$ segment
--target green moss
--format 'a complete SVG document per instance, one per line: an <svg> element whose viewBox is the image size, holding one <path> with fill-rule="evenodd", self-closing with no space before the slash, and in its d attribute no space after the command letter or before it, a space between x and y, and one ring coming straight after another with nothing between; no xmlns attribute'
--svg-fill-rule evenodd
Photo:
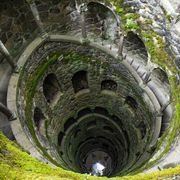
<svg viewBox="0 0 180 180"><path fill-rule="evenodd" d="M141 16L139 14L133 13L128 13L124 15L125 20L126 19L136 20Z"/></svg>
<svg viewBox="0 0 180 180"><path fill-rule="evenodd" d="M67 171L64 170L59 168L52 168L48 165L40 162L33 158L31 156L17 148L12 142L7 139L0 133L0 179L4 180L9 179L62 179L60 178L68 179L84 179L85 175L82 175Z"/></svg>
<svg viewBox="0 0 180 180"><path fill-rule="evenodd" d="M124 9L120 7L117 6L116 8L116 12L119 16L120 15L124 12Z"/></svg>
<svg viewBox="0 0 180 180"><path fill-rule="evenodd" d="M38 147L41 149L45 156L51 160L51 159L48 154L44 151L37 139L35 133L33 129L34 129L32 125L32 114L31 110L32 104L32 100L35 92L36 86L38 82L46 71L49 66L50 65L54 63L58 59L58 55L54 55L40 65L38 67L33 75L31 75L30 79L27 84L27 97L26 101L28 102L26 111L29 118L28 120L30 124L29 124L32 129L31 129L34 134L33 137L36 142ZM172 94L174 99L173 100L175 104L176 102L176 114L172 122L171 126L173 129L171 133L168 132L170 131L166 131L165 135L160 139L162 140L158 142L158 146L156 152L155 150L155 154L159 149L163 143L165 139L167 139L168 136L169 141L163 152L163 153L160 154L158 158L151 162L146 164L142 169L141 167L142 165L137 169L132 174L140 172L146 168L149 167L160 159L169 149L176 134L177 130L179 126L179 114L180 110L179 103L179 95L178 93L179 91L176 85L175 80L176 82L175 76L170 76L170 81L173 86L172 87ZM70 53L70 54L64 56L64 58L67 62L71 60L71 61L75 61L80 59L83 61L90 61L91 58L88 58L79 54L74 53ZM155 48L152 42L150 45L151 50L154 50L150 53L155 56L158 52ZM149 39L153 36L155 36L155 33L149 34L147 33L143 36L148 39ZM160 57L159 54L157 60L157 61L161 63L162 62L163 64L163 61L158 61ZM163 43L160 47L162 48L164 45ZM161 42L160 39L159 42Z"/></svg>
<svg viewBox="0 0 180 180"><path fill-rule="evenodd" d="M39 81L43 76L46 71L51 64L55 63L58 59L58 55L55 54L55 55L50 56L50 58L43 61L42 62L34 72L29 78L26 84L25 97L26 105L25 109L25 113L27 120L27 124L31 133L32 136L37 146L50 161L56 165L60 165L56 163L57 162L53 160L44 149L39 142L34 129L32 121L32 102L36 88L37 84Z"/></svg>
<svg viewBox="0 0 180 180"><path fill-rule="evenodd" d="M168 71L169 69L174 75L177 71L175 65L172 59L167 52L165 48L166 48L166 44L162 38L155 32L151 30L145 32L143 31L140 32L140 36L143 37L145 45L147 49L150 54L151 58L151 62L152 61L157 64L161 66L165 71L166 71L168 67Z"/></svg>
<svg viewBox="0 0 180 180"><path fill-rule="evenodd" d="M171 22L173 18L170 14L166 14L166 18L171 24Z"/></svg>
<svg viewBox="0 0 180 180"><path fill-rule="evenodd" d="M142 169L140 166L134 173L140 172L146 168L149 167L160 159L170 148L179 127L180 121L180 106L179 87L177 86L175 76L177 72L173 59L169 55L166 49L166 44L162 38L154 31L143 26L145 24L151 24L154 22L151 20L146 20L143 22L139 19L139 15L133 12L129 12L131 8L125 8L122 4L123 0L109 0L115 7L116 13L120 16L124 33L131 31L136 31L138 35L142 38L149 53L153 62L159 65L166 71L171 72L168 73L172 91L172 99L176 109L176 112L171 122L171 126L172 130L169 128L157 144L157 148L154 154L158 151L162 144L168 139L168 143L162 153L153 161L151 161L143 166ZM61 178L68 179L87 179L100 179L90 176L77 174L57 168L53 169L47 165L41 163L29 156L25 153L20 151L16 146L1 135L0 136L0 157L1 161L0 166L0 179L57 179ZM59 55L52 55L50 58L44 61L38 67L35 72L30 78L26 85L26 114L28 126L29 126L34 139L38 146L47 158L56 164L46 152L44 151L35 134L32 122L32 101L36 88L37 84L44 74L49 66L57 61ZM115 179L156 179L162 177L172 177L173 175L180 174L180 167L178 166L177 168L165 170L166 171L157 172L147 175L140 174L135 176L119 177ZM80 55L74 54L68 54L70 55L64 58L77 60L75 59L84 58ZM170 21L171 17L166 14L166 18ZM102 179L107 179L105 178L99 178Z"/></svg>
<svg viewBox="0 0 180 180"><path fill-rule="evenodd" d="M147 50L149 52L151 59L151 61L157 64L166 72L167 72L168 76L171 86L171 90L172 101L175 107L175 114L172 120L171 121L170 127L166 130L166 133L162 136L160 140L158 141L156 150L152 156L159 150L162 145L163 144L168 141L168 142L162 153L154 160L144 164L145 165L141 168L137 169L132 173L138 173L151 166L155 163L162 158L162 157L170 148L173 141L176 136L180 123L180 100L179 93L180 95L180 90L176 83L176 76L177 70L172 56L169 55L167 51L166 43L161 36L158 35L158 33L148 27L146 27L147 24L151 24L154 22L150 19L145 19L147 20L143 21L139 18L140 16L133 12L129 12L130 9L123 5L123 0L119 1L112 0L111 2L116 8L117 13L119 8L120 9L121 9L120 13L118 13L123 24L123 25L120 26L124 29L124 34L126 34L130 31L135 31L140 37L143 40ZM165 13L166 18L170 21L171 21L171 17L167 14Z"/></svg>
<svg viewBox="0 0 180 180"><path fill-rule="evenodd" d="M151 57L151 61L161 66L161 67L164 71L168 71L168 76L171 86L171 90L172 101L174 104L175 108L175 112L176 112L172 120L169 128L166 132L161 138L158 142L156 150L153 154L152 156L157 152L164 143L168 141L167 145L166 146L160 155L154 160L147 163L141 168L133 172L133 174L135 174L142 171L147 168L152 166L155 163L162 158L165 153L169 150L176 135L179 127L180 121L180 103L179 105L180 100L179 93L179 89L176 83L176 79L175 76L177 72L177 70L173 61L171 57L170 57L165 49L166 45L162 38L155 32L151 30L144 32L143 29L140 33L140 36L144 39L145 45ZM173 128L172 129L172 130L169 129Z"/></svg>
<svg viewBox="0 0 180 180"><path fill-rule="evenodd" d="M132 31L137 30L139 30L139 25L138 27L137 23L131 22L127 22L125 26L126 31L127 29L131 29Z"/></svg>
<svg viewBox="0 0 180 180"><path fill-rule="evenodd" d="M140 27L137 20L138 20L139 16L140 18L139 14L133 13L129 13L125 14L125 13L121 15L122 17L121 16L121 20L123 23L123 27L125 32L137 30L137 31L140 30Z"/></svg>
<svg viewBox="0 0 180 180"><path fill-rule="evenodd" d="M143 22L140 23L145 24L147 25L148 24L153 24L153 20L149 19L147 20L146 20Z"/></svg>
<svg viewBox="0 0 180 180"><path fill-rule="evenodd" d="M126 33L129 31L133 31L140 30L140 28L138 22L139 21L137 21L140 16L139 14L132 12L131 13L131 8L127 6L123 5L124 0L110 0L111 4L115 7L115 12L119 15L121 22L121 26L123 29L125 34Z"/></svg>
<svg viewBox="0 0 180 180"><path fill-rule="evenodd" d="M128 27L126 27L128 18L135 19L139 17L140 16L132 16L132 14L127 16L126 17L126 25L124 25L125 31L128 31L137 30L139 34L144 41L146 47L151 56L151 60L155 63L159 64L165 71L167 70L171 72L172 74L176 74L176 69L171 58L169 56L165 49L166 45L162 38L155 32L151 30L147 30L142 28L140 28L140 26L136 24L130 24L130 22ZM179 126L179 122L180 118L179 119L180 110L179 101L180 103L179 96L179 90L176 84L175 76L169 76L169 77L172 89L172 95L176 109L176 113L172 121L171 120L171 125L172 131L168 130L166 132L159 142L158 141L156 152L155 150L154 155L159 149L164 142L168 137L168 143L165 148L163 152L153 161L148 162L150 163L143 164L132 173L133 174L140 172L149 167L158 161L169 149L177 132L177 130ZM38 146L43 151L44 151L37 139L35 135L34 129L32 125L32 118L31 120L32 114L31 110L32 104L32 100L36 85L39 80L43 75L50 64L57 60L57 55L55 56L50 58L49 61L45 62L44 61L42 65L40 65L31 78L29 82L29 84L27 84L27 93L28 91L27 102L28 102L26 111L27 113L27 117L29 117L29 124L31 128L32 132L30 133L34 134L34 138ZM71 53L69 54L64 57L67 61L80 59L86 61L91 60L75 53ZM43 152L46 157L47 157L51 160L49 156L46 152ZM121 11L122 14L125 11ZM51 58L53 59L55 60L51 60Z"/></svg>
<svg viewBox="0 0 180 180"><path fill-rule="evenodd" d="M0 179L5 180L9 180L14 179L18 180L33 179L45 179L49 180L51 179L55 180L57 179L68 180L72 179L77 180L88 180L86 179L95 180L97 179L102 180L108 179L117 180L130 179L134 180L138 180L142 179L142 180L166 178L168 177L172 177L180 174L180 166L157 172L154 172L150 174L140 174L133 176L128 176L112 178L100 177L96 177L85 174L81 174L68 171L64 170L60 168L53 168L48 165L38 161L26 153L17 148L15 144L6 138L0 133Z"/></svg>
<svg viewBox="0 0 180 180"><path fill-rule="evenodd" d="M79 60L88 62L90 59L89 57L74 53L64 53L57 52L59 53L55 53L49 56L49 58L47 59L42 60L41 62L31 75L29 76L25 86L25 95L24 95L26 103L25 110L26 119L27 125L29 129L33 139L37 146L41 151L46 158L54 164L58 166L61 166L56 161L52 159L50 155L44 149L38 139L35 132L32 117L33 117L32 112L33 100L37 85L47 71L50 66L56 62L61 55L65 56L63 57L65 61L64 62L68 63L68 61L77 61ZM21 77L24 72L24 69L21 74Z"/></svg>

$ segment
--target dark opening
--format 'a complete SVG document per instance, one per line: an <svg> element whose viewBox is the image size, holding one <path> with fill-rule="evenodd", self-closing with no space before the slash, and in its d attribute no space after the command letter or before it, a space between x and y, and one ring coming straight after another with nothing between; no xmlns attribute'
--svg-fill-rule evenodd
<svg viewBox="0 0 180 180"><path fill-rule="evenodd" d="M136 155L138 157L142 154L139 152L137 152Z"/></svg>
<svg viewBox="0 0 180 180"><path fill-rule="evenodd" d="M140 39L138 35L132 32L128 32L128 33L124 40L124 44L126 48L130 51L135 52L135 53L140 55L140 56L144 61L146 64L148 60L148 54L145 46L143 41Z"/></svg>
<svg viewBox="0 0 180 180"><path fill-rule="evenodd" d="M75 123L75 119L71 118L70 118L65 122L64 127L64 131L66 131L69 127Z"/></svg>
<svg viewBox="0 0 180 180"><path fill-rule="evenodd" d="M115 16L113 12L108 7L103 5L103 4L95 2L89 2L87 6L88 10L86 13L86 20L89 25L87 29L87 31L91 33L92 32L98 36L99 36L104 39L114 39L115 37L116 31L114 31L114 30L117 25L117 21Z"/></svg>
<svg viewBox="0 0 180 180"><path fill-rule="evenodd" d="M127 104L133 109L137 109L138 107L138 105L136 101L133 97L129 96L127 96L125 102L125 104Z"/></svg>
<svg viewBox="0 0 180 180"><path fill-rule="evenodd" d="M88 123L87 126L87 130L92 129L90 128L95 128L97 126L96 121L92 121Z"/></svg>
<svg viewBox="0 0 180 180"><path fill-rule="evenodd" d="M96 107L94 110L94 112L100 114L109 116L108 115L108 111L104 108L100 107Z"/></svg>
<svg viewBox="0 0 180 180"><path fill-rule="evenodd" d="M146 127L144 123L145 122L141 122L138 126L137 128L140 130L141 134L141 138L143 139L145 137L146 133Z"/></svg>
<svg viewBox="0 0 180 180"><path fill-rule="evenodd" d="M110 132L110 133L114 133L114 131L111 127L107 126L104 126L104 130Z"/></svg>
<svg viewBox="0 0 180 180"><path fill-rule="evenodd" d="M52 102L59 91L60 89L59 84L57 78L55 74L49 74L45 79L43 85L43 92L46 99L48 103L51 103Z"/></svg>
<svg viewBox="0 0 180 180"><path fill-rule="evenodd" d="M104 80L103 82L102 80L101 86L101 90L107 90L116 91L117 89L117 83L115 81L109 80Z"/></svg>
<svg viewBox="0 0 180 180"><path fill-rule="evenodd" d="M152 74L155 78L159 79L162 83L166 83L169 84L169 82L168 75L165 73L167 72L165 72L159 68L155 68L154 70L153 68Z"/></svg>
<svg viewBox="0 0 180 180"><path fill-rule="evenodd" d="M169 126L169 125L168 121L167 123L163 123L162 121L160 133L159 137L160 137L164 134L166 130ZM163 114L162 118L162 120L164 116Z"/></svg>
<svg viewBox="0 0 180 180"><path fill-rule="evenodd" d="M84 109L78 112L78 118L79 118L86 115L87 114L93 113L92 112L90 108L85 108L87 109Z"/></svg>
<svg viewBox="0 0 180 180"><path fill-rule="evenodd" d="M62 140L64 136L64 133L62 132L60 132L58 136L58 145L61 145Z"/></svg>
<svg viewBox="0 0 180 180"><path fill-rule="evenodd" d="M40 110L37 106L34 110L34 117L33 117L35 125L38 129L39 131L40 126L40 122L45 119L45 118L41 110L41 108Z"/></svg>
<svg viewBox="0 0 180 180"><path fill-rule="evenodd" d="M75 73L73 77L72 78L72 82L74 90L75 94L76 93L81 90L85 89L89 89L88 88L87 72L86 71L80 71L76 73Z"/></svg>
<svg viewBox="0 0 180 180"><path fill-rule="evenodd" d="M79 129L78 128L74 135L74 139L75 138L80 134L81 130Z"/></svg>

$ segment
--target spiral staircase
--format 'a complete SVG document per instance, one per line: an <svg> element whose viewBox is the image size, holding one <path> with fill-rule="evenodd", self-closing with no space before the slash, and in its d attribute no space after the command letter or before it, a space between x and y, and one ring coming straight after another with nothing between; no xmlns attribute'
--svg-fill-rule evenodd
<svg viewBox="0 0 180 180"><path fill-rule="evenodd" d="M180 81L179 70L180 66L179 27L179 10L174 8L179 2L160 1L158 3L154 0L146 1L134 0L121 1L77 0L68 1L12 0L0 2L0 9L1 17L0 26L1 30L0 37L0 129L10 140L14 140L25 150L29 152L32 156L45 163L78 173L91 173L93 164L99 162L105 166L103 176L112 177L121 176L142 171L146 173L177 166L180 162L179 115L179 99ZM151 31L152 39L148 39L147 32ZM158 48L160 57L156 59L155 55Z"/></svg>

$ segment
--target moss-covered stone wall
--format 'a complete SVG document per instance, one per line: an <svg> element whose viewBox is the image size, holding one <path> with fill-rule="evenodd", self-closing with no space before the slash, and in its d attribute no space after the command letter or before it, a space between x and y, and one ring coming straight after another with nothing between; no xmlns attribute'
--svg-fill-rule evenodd
<svg viewBox="0 0 180 180"><path fill-rule="evenodd" d="M92 176L85 174L81 174L75 173L68 171L66 171L60 168L53 168L36 160L25 152L22 151L19 146L12 142L7 139L4 135L0 134L0 171L1 169L0 177L2 180L13 179L21 180L28 179L61 179L66 180L73 179L77 180L78 179L82 180L89 179L95 180L96 179L108 179L110 178L102 177L97 178L99 177ZM154 172L150 174L141 174L132 176L128 176L112 178L110 179L120 179L118 180L129 179L137 180L141 179L143 180L154 179L162 179L175 177L179 175L180 175L180 168L178 165L176 168L172 168L165 170L157 172Z"/></svg>
<svg viewBox="0 0 180 180"><path fill-rule="evenodd" d="M70 118L77 110L74 105L83 103L77 108L81 109L91 103L91 108L94 108L95 104L108 108L111 113L118 110L117 107L121 106L123 101L116 102L117 96L112 93L103 95L96 94L100 91L100 82L104 79L111 79L116 81L118 85L118 89L117 94L123 99L127 94L123 92L129 91L129 95L137 97L139 104L146 105L141 98L142 93L141 89L136 87L137 83L133 76L124 67L119 65L113 58L105 53L89 47L88 44L91 41L95 41L103 46L110 45L109 49L112 50L112 45L117 45L118 38L112 43L112 37L115 37L116 33L108 39L101 35L105 32L101 29L100 34L101 38L94 36L89 36L89 40L83 45L66 42L47 42L31 55L21 73L18 96L19 94L18 106L22 108L19 112L22 125L29 128L27 133L44 155L52 162L57 165L58 164L50 155L43 146L48 144L46 140L38 133L33 120L33 109L37 106L42 106L46 117L43 136L53 143L53 147L57 148L57 136L59 132L63 130L66 119ZM117 1L104 1L100 3L108 7L106 10L112 10L111 15L105 18L112 17L112 13L115 9L121 24L120 25L122 33L125 37L130 32L137 34L144 44L143 51L147 51L145 59L147 65L157 66L167 73L171 91L171 101L175 112L169 127L163 136L159 139L154 152L151 157L147 156L151 161L137 164L135 173L139 172L151 166L163 157L166 152L168 152L178 132L180 117L180 99L179 95L180 89L178 82L179 70L174 52L168 46L168 41L163 31L165 27L162 25L170 20L166 15L161 9L156 17L156 11L158 11L159 7L152 11L154 19L147 12L152 9L152 4L147 4L144 12L142 3L134 5L129 2L121 0ZM64 34L81 36L81 31L80 15L76 12L74 3L70 4L54 2L39 3L37 7L47 32ZM57 73L58 81L61 86L61 94L59 100L49 108L47 102L43 102L42 88L44 79L50 73ZM93 97L88 94L84 95L80 95L82 99L76 99L71 85L70 80L74 73L79 70L85 70L90 72L88 77L89 83L89 88ZM168 170L161 173L154 174L155 177L160 176L173 176L173 172L178 174L179 167L173 170ZM3 167L12 167L6 160L6 153L2 149ZM66 7L67 12L65 11L61 14L63 17L60 24L57 22L58 14L63 7ZM21 177L28 177L29 170L23 170L22 174L17 174ZM148 175L146 176L134 176L134 178L149 178L154 175ZM64 106L67 110L69 107L72 111L68 110L66 112L57 109ZM127 108L127 112L130 116L133 116L131 109ZM62 116L61 123L57 126L56 122L60 121L58 115ZM13 170L9 178L15 177L14 173L17 170ZM86 175L76 175L80 178L86 178ZM113 100L106 104L106 99L110 98ZM115 66L119 68L119 72L113 69ZM152 126L149 120L148 128L151 128ZM152 134L144 141L148 142ZM132 55L139 54L135 50ZM134 143L138 142L138 134ZM33 172L30 176L37 176ZM146 110L145 105L141 111ZM44 177L44 171L42 170L42 177ZM60 164L64 167L63 160ZM77 177L72 173L73 178ZM93 30L94 34L98 30ZM66 61L61 61L63 57ZM140 111L141 119L143 115ZM132 128L129 132L134 132ZM71 176L71 172L66 174ZM88 12L85 16L89 17ZM2 136L3 142L6 141ZM115 103L117 106L111 106ZM123 116L125 120L128 117ZM55 118L51 116L55 114ZM56 130L55 134L52 130ZM124 126L128 126L129 122L128 123ZM50 128L49 124L53 125ZM102 24L98 22L97 25Z"/></svg>

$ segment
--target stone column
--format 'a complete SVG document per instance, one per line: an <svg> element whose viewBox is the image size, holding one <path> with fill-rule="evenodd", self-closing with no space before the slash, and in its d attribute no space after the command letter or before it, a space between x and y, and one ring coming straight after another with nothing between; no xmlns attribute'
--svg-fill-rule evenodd
<svg viewBox="0 0 180 180"><path fill-rule="evenodd" d="M119 31L119 38L118 51L118 56L122 58L123 56L123 52L124 38L123 33L120 33Z"/></svg>
<svg viewBox="0 0 180 180"><path fill-rule="evenodd" d="M9 120L11 121L17 118L14 116L14 115L4 104L0 103L0 112L1 112L6 115Z"/></svg>
<svg viewBox="0 0 180 180"><path fill-rule="evenodd" d="M29 5L35 20L42 33L44 33L45 32L42 21L41 21L37 7L34 1L35 0L26 0Z"/></svg>
<svg viewBox="0 0 180 180"><path fill-rule="evenodd" d="M147 83L151 81L151 72L149 71L147 71L143 79L141 80L143 80L143 84L146 85L147 85Z"/></svg>
<svg viewBox="0 0 180 180"><path fill-rule="evenodd" d="M12 57L9 52L5 46L0 39L0 50L1 52L5 57L8 63L9 63L13 70L15 70L17 67L16 63L14 62Z"/></svg>
<svg viewBox="0 0 180 180"><path fill-rule="evenodd" d="M83 3L80 7L81 22L82 35L83 39L86 39L87 37L86 25L85 20L85 12L87 11L87 7L85 3Z"/></svg>

